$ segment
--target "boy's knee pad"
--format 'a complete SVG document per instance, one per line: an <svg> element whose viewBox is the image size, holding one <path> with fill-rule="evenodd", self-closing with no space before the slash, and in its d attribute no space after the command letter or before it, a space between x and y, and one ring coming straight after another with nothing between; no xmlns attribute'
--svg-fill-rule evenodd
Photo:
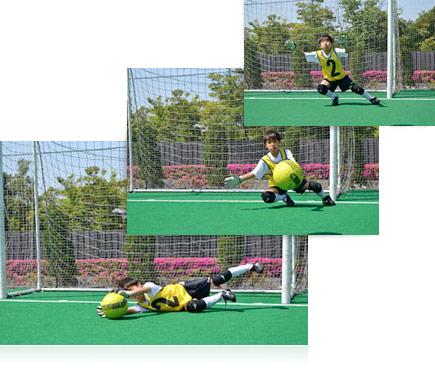
<svg viewBox="0 0 435 376"><path fill-rule="evenodd" d="M262 199L267 203L273 203L275 201L276 197L275 193L274 193L270 191L266 191L262 193Z"/></svg>
<svg viewBox="0 0 435 376"><path fill-rule="evenodd" d="M364 89L354 84L351 87L351 91L357 94L362 95L364 93Z"/></svg>
<svg viewBox="0 0 435 376"><path fill-rule="evenodd" d="M211 276L211 278L215 286L219 286L230 280L232 277L232 275L230 271L228 270L224 270L216 274Z"/></svg>
<svg viewBox="0 0 435 376"><path fill-rule="evenodd" d="M187 303L186 306L187 311L193 313L200 312L206 309L206 305L205 301L201 299L202 300L192 300Z"/></svg>
<svg viewBox="0 0 435 376"><path fill-rule="evenodd" d="M319 84L317 88L319 93L323 95L327 95L325 94L329 91L328 90L327 86L323 85L324 84Z"/></svg>
<svg viewBox="0 0 435 376"><path fill-rule="evenodd" d="M317 193L321 192L322 191L322 187L320 183L311 181L309 183L309 189L314 192Z"/></svg>

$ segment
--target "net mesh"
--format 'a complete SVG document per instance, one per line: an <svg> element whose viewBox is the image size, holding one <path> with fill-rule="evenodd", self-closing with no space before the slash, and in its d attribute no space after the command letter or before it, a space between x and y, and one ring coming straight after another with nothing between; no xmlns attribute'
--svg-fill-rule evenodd
<svg viewBox="0 0 435 376"><path fill-rule="evenodd" d="M243 127L243 72L239 70L187 70L183 69L153 70L131 69L129 76L132 140L130 145L132 160L128 163L132 173L132 190L157 189L224 189L224 180L226 176L244 174L252 170L267 151L263 142L264 127ZM378 185L378 127L342 127L340 146L335 152L340 154L341 188L343 192L347 189L376 189ZM281 133L281 146L290 150L305 172L306 178L319 181L325 189L329 189L329 166L330 160L329 127L281 127L275 129ZM250 179L238 188L245 190L261 190L267 187L267 180Z"/></svg>
<svg viewBox="0 0 435 376"><path fill-rule="evenodd" d="M346 38L345 46L348 57L341 59L344 69L357 84L369 90L387 90L387 44L388 26L387 1L377 0L356 1L338 0L314 0L310 1L288 0L245 0L245 75L248 89L279 90L315 90L322 77L320 65L306 62L304 57L285 48L286 41L292 40L305 52L319 50L318 39L322 34L329 34L337 41L341 36ZM434 8L430 11L431 2L426 0L416 4L422 11L418 17L403 11L393 0L393 6L397 11L392 20L395 32L393 75L394 76L393 91L397 92L403 89L422 90L434 89L435 77L434 55L435 51Z"/></svg>
<svg viewBox="0 0 435 376"><path fill-rule="evenodd" d="M118 280L128 275L146 281L164 284L204 277L229 267L250 262L261 262L266 266L263 274L248 273L229 282L228 287L246 290L280 290L282 274L282 236L126 236L126 159L127 151L125 142L35 142L40 232L39 238L42 272L42 288L116 288ZM25 290L37 287L37 246L35 218L33 144L28 142L2 142L4 182L7 290ZM296 236L293 293L306 291L308 284L308 245L306 236Z"/></svg>

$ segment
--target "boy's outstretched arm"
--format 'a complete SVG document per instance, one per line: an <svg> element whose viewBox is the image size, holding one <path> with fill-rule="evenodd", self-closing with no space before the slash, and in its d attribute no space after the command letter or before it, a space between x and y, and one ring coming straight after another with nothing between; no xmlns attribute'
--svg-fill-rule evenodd
<svg viewBox="0 0 435 376"><path fill-rule="evenodd" d="M294 52L296 53L296 52L303 56L305 55L305 53L302 49L298 48L296 42L292 41L286 41L285 44L285 48L289 49Z"/></svg>
<svg viewBox="0 0 435 376"><path fill-rule="evenodd" d="M224 179L225 187L228 188L233 188L239 185L244 181L252 178L256 176L252 173L254 172L249 172L246 174L238 176L234 175L233 175Z"/></svg>

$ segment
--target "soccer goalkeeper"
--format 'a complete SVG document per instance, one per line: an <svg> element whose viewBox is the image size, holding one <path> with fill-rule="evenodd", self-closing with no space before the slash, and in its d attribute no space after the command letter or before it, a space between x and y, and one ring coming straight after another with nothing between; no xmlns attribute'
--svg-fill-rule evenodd
<svg viewBox="0 0 435 376"><path fill-rule="evenodd" d="M167 285L163 287L155 284L151 282L147 282L143 285L136 279L129 277L122 278L118 283L120 289L117 293L131 299L137 301L136 305L129 307L126 314L132 314L150 312L157 312L186 311L194 313L200 312L214 305L221 300L236 302L236 298L233 292L229 289L225 289L218 293L210 296L210 289L216 287L221 288L220 286L234 277L239 276L247 272L263 273L264 268L263 264L257 263L248 263L238 266L229 268L211 276L190 281ZM106 318L101 306L97 306L97 314L101 317Z"/></svg>
<svg viewBox="0 0 435 376"><path fill-rule="evenodd" d="M334 41L330 35L324 34L317 40L321 49L313 52L305 52L297 46L295 42L291 41L286 42L285 47L304 56L307 62L316 63L321 65L323 75L323 79L317 88L319 93L327 96L332 99L332 105L335 106L339 104L339 98L335 92L338 85L343 93L350 88L352 92L361 95L375 105L380 105L380 100L372 96L363 88L355 84L349 76L344 71L340 58L348 56L344 48L337 48L333 47ZM336 43L345 48L346 42L346 37L340 37Z"/></svg>
<svg viewBox="0 0 435 376"><path fill-rule="evenodd" d="M276 165L281 161L287 159L295 161L293 155L289 149L281 149L281 138L279 133L273 130L269 130L264 133L263 140L265 145L269 152L261 158L257 165L252 171L240 176L232 176L225 178L225 186L228 188L234 188L246 180L254 178L261 180L263 176L267 175L269 179L269 188L262 193L262 198L265 203L271 203L280 201L284 201L288 207L294 207L294 202L288 194L287 191L280 188L276 185L273 179L273 171ZM307 190L311 190L321 197L324 205L329 206L336 205L329 195L326 195L320 183L313 181L308 181L304 178L299 186L294 189L297 193L302 194Z"/></svg>

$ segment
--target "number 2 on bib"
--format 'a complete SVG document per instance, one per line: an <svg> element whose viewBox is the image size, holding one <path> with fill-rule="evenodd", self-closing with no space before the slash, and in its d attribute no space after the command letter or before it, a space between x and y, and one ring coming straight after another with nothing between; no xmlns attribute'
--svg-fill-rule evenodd
<svg viewBox="0 0 435 376"><path fill-rule="evenodd" d="M332 77L334 77L340 75L340 73L335 71L336 67L335 61L334 61L330 59L328 59L327 62L327 66L332 65L331 76Z"/></svg>

